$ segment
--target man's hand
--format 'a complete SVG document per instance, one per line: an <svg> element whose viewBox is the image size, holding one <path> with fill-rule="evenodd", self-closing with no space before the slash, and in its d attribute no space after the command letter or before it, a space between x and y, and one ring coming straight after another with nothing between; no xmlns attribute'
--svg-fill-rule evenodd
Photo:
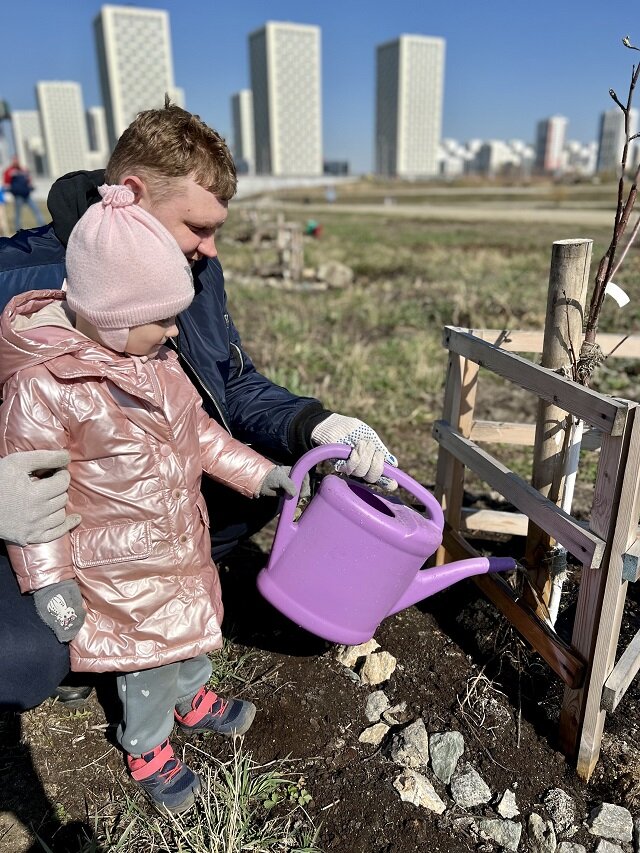
<svg viewBox="0 0 640 853"><path fill-rule="evenodd" d="M34 450L9 454L0 460L0 538L21 545L49 542L60 537L79 524L81 516L77 514L65 515L70 477L64 467L69 463L69 455L67 451ZM34 473L44 470L56 471L51 476L35 477Z"/></svg>
<svg viewBox="0 0 640 853"><path fill-rule="evenodd" d="M79 587L75 580L69 579L36 590L33 594L35 608L40 618L54 633L60 642L69 642L77 635L85 619L86 614Z"/></svg>
<svg viewBox="0 0 640 853"><path fill-rule="evenodd" d="M397 459L388 449L373 429L361 420L333 413L313 429L311 436L312 441L319 445L323 444L342 443L350 445L353 449L348 459L336 461L335 469L344 473L378 485L389 491L397 489L397 482L382 475L384 461L397 468Z"/></svg>

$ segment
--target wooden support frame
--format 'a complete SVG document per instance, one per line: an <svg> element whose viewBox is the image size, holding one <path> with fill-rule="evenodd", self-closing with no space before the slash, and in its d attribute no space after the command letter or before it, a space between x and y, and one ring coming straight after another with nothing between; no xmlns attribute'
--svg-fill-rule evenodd
<svg viewBox="0 0 640 853"><path fill-rule="evenodd" d="M475 330L446 327L442 338L449 352L443 419L433 426L439 448L435 491L442 503L447 525L438 560L461 558L475 553L462 532L496 530L524 536L529 518L535 520L582 562L583 572L571 645L564 644L556 634L499 576L473 578L494 604L566 684L560 719L560 741L566 754L576 760L579 775L588 780L597 762L606 712L616 707L640 666L640 631L615 668L614 664L628 581L640 576L640 408L636 403L614 399L586 388L532 362L518 353L540 351L543 334L508 330ZM482 443L533 445L534 425L474 420L474 412L480 368L484 368L585 420L590 427L582 447L600 452L591 517L588 527L567 514L478 445ZM515 513L463 508L462 501L466 468L472 470L520 511ZM612 357L640 358L640 336L604 335L598 340L605 351L616 348Z"/></svg>

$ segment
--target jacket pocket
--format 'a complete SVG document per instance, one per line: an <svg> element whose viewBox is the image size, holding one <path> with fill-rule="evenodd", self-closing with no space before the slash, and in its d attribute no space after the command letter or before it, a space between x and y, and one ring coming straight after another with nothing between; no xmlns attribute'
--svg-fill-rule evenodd
<svg viewBox="0 0 640 853"><path fill-rule="evenodd" d="M151 554L150 521L144 521L138 522L115 524L72 532L71 536L75 565L80 568L144 559Z"/></svg>

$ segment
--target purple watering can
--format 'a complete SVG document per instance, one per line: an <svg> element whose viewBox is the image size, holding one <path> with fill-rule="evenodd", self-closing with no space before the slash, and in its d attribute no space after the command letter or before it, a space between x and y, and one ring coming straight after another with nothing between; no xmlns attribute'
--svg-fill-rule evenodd
<svg viewBox="0 0 640 853"><path fill-rule="evenodd" d="M469 576L514 569L516 564L512 558L477 557L426 569L420 568L441 544L444 524L442 509L435 497L407 474L385 463L384 474L394 479L426 506L424 516L395 498L375 492L362 483L332 475L325 475L316 493L296 523L293 518L297 502L295 498L285 498L268 565L258 574L257 584L262 595L281 612L300 626L329 641L347 645L355 645L370 640L383 619ZM290 477L299 488L305 473L315 465L327 459L347 459L352 449L344 444L318 446L305 454L291 470Z"/></svg>

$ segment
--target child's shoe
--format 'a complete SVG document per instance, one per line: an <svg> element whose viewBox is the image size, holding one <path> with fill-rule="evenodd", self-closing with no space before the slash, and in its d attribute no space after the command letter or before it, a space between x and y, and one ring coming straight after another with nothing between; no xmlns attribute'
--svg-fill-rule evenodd
<svg viewBox="0 0 640 853"><path fill-rule="evenodd" d="M198 692L192 701L192 709L182 717L176 709L175 715L179 728L186 733L213 732L227 736L242 735L249 729L255 716L256 708L253 703L235 698L224 699L213 692L203 687Z"/></svg>
<svg viewBox="0 0 640 853"><path fill-rule="evenodd" d="M156 806L175 814L186 811L194 804L195 796L200 790L200 777L175 756L168 738L155 748L137 758L127 754L127 763L132 777L144 791Z"/></svg>

